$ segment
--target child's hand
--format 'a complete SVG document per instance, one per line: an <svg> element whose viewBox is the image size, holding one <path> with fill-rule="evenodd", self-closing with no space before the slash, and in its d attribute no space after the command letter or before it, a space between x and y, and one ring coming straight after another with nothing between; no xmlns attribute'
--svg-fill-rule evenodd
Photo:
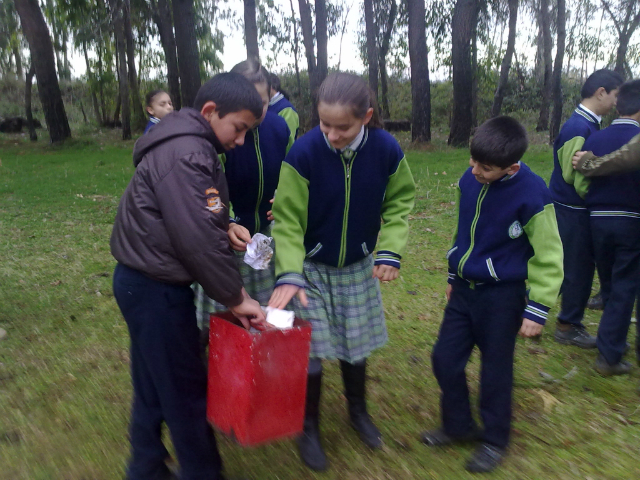
<svg viewBox="0 0 640 480"><path fill-rule="evenodd" d="M581 159L587 152L585 151L578 151L573 155L572 160L572 164L574 169L576 169L578 164Z"/></svg>
<svg viewBox="0 0 640 480"><path fill-rule="evenodd" d="M272 210L269 210L267 213L267 218L269 221L273 221L274 219L273 215ZM274 203L274 199L273 197L270 201L271 205L272 204Z"/></svg>
<svg viewBox="0 0 640 480"><path fill-rule="evenodd" d="M388 282L396 279L399 273L399 269L395 267L387 265L382 264L380 265L375 265L373 268L373 273L372 278L378 278L384 282Z"/></svg>
<svg viewBox="0 0 640 480"><path fill-rule="evenodd" d="M281 285L275 288L269 301L268 306L284 310L293 297L297 294L300 301L304 307L308 307L308 300L304 288L301 288L295 285L285 284L286 285Z"/></svg>
<svg viewBox="0 0 640 480"><path fill-rule="evenodd" d="M527 338L535 337L540 335L544 326L531 320L526 318L523 318L522 326L519 332L520 336Z"/></svg>
<svg viewBox="0 0 640 480"><path fill-rule="evenodd" d="M446 289L445 293L446 293L447 302L449 302L451 297L452 289L453 289L452 284L449 284L448 282Z"/></svg>
<svg viewBox="0 0 640 480"><path fill-rule="evenodd" d="M236 223L230 223L228 233L230 244L233 249L237 251L246 251L246 247L247 243L251 243L251 236L248 230L244 227Z"/></svg>
<svg viewBox="0 0 640 480"><path fill-rule="evenodd" d="M266 329L267 325L265 315L258 302L250 297L243 287L242 291L244 299L242 303L234 307L230 307L229 309L235 317L239 319L247 331L252 325L260 330Z"/></svg>

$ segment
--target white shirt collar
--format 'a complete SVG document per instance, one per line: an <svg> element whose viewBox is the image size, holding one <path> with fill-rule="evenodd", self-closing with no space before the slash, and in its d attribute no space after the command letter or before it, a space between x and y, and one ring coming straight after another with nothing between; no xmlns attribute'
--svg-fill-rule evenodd
<svg viewBox="0 0 640 480"><path fill-rule="evenodd" d="M360 131L353 141L343 149L342 150L343 154L347 151L349 150L354 151L359 147L363 139L365 132L365 128L363 124Z"/></svg>
<svg viewBox="0 0 640 480"><path fill-rule="evenodd" d="M579 107L597 119L598 123L601 123L602 118L601 116L596 114L581 103L580 103Z"/></svg>

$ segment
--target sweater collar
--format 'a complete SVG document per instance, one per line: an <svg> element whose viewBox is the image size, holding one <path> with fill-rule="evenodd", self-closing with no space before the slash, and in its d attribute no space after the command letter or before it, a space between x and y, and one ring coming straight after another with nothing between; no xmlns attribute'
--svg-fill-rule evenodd
<svg viewBox="0 0 640 480"><path fill-rule="evenodd" d="M611 124L612 125L632 125L637 127L640 128L640 124L638 121L628 118L619 118L614 120Z"/></svg>
<svg viewBox="0 0 640 480"><path fill-rule="evenodd" d="M353 157L354 153L361 149L367 141L368 137L368 129L363 126L360 131L353 141L349 143L346 147L340 150L334 148L330 143L326 135L323 132L323 136L327 145L333 152L343 156L348 160L349 160Z"/></svg>
<svg viewBox="0 0 640 480"><path fill-rule="evenodd" d="M589 120L594 123L600 124L602 119L602 117L596 114L592 111L582 104L579 104L575 111L577 113L581 115Z"/></svg>
<svg viewBox="0 0 640 480"><path fill-rule="evenodd" d="M269 106L271 106L275 104L279 101L284 98L284 95L280 92L278 92L271 98L269 102Z"/></svg>

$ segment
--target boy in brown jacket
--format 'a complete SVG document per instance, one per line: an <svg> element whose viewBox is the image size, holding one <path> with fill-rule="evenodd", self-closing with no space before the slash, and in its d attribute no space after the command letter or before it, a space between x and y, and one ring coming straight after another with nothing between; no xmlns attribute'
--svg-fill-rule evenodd
<svg viewBox="0 0 640 480"><path fill-rule="evenodd" d="M212 430L206 419L206 371L201 357L193 294L189 284L195 281L202 285L207 295L226 306L247 326L264 322L264 316L257 302L246 295L227 236L229 213L228 187L217 154L243 144L245 134L262 114L262 101L252 84L239 74L226 73L215 76L201 87L192 108L186 108L168 115L151 131L136 142L133 157L136 171L120 201L111 238L111 252L118 262L113 279L114 295L129 328L131 370L134 394L130 425L131 457L127 471L128 480L174 479L164 462L168 454L161 437L162 422L168 426L180 465L182 480L222 480L222 465Z"/></svg>

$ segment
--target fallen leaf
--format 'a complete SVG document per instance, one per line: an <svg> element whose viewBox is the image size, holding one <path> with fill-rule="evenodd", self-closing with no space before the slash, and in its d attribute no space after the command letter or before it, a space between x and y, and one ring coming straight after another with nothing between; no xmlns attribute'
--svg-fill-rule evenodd
<svg viewBox="0 0 640 480"><path fill-rule="evenodd" d="M55 286L57 286L61 284L62 283L61 280L57 280L55 281L50 283L50 285Z"/></svg>
<svg viewBox="0 0 640 480"><path fill-rule="evenodd" d="M556 404L560 404L560 401L551 394L545 390L537 389L536 392L542 399L543 403L543 407L544 411L548 413L551 412Z"/></svg>

